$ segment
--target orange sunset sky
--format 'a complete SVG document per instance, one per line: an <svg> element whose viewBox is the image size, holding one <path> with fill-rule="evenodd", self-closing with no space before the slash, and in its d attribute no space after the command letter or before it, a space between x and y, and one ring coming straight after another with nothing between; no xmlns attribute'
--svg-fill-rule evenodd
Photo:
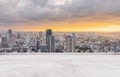
<svg viewBox="0 0 120 77"><path fill-rule="evenodd" d="M79 0L18 0L1 0L0 3L0 28L1 32L3 30L13 29L15 31L44 31L47 29L52 29L53 31L74 32L120 32L120 4L120 0Z"/></svg>

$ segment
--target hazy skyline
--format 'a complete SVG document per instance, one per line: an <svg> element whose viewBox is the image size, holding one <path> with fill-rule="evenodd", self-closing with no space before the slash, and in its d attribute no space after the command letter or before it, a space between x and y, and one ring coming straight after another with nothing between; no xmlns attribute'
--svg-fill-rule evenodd
<svg viewBox="0 0 120 77"><path fill-rule="evenodd" d="M0 30L6 30L10 28L15 30L16 31L43 31L49 28L54 30L52 31L77 31L81 32L82 31L87 32L91 31L110 32L120 32L120 0L0 0Z"/></svg>

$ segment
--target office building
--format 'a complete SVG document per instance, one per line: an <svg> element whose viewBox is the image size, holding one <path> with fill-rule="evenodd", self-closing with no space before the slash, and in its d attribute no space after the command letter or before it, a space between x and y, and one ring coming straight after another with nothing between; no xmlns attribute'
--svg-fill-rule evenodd
<svg viewBox="0 0 120 77"><path fill-rule="evenodd" d="M71 36L66 36L66 52L75 52L75 36L73 35Z"/></svg>
<svg viewBox="0 0 120 77"><path fill-rule="evenodd" d="M46 38L47 50L49 52L55 52L55 40L53 35L52 37L52 30L50 29L49 28L46 32Z"/></svg>

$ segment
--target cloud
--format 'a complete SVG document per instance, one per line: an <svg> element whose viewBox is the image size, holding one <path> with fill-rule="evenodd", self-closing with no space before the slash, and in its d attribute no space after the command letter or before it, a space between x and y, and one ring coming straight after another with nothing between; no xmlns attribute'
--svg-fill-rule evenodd
<svg viewBox="0 0 120 77"><path fill-rule="evenodd" d="M77 22L78 18L80 20L86 19L91 20L92 17L92 20L97 20L101 19L103 20L107 18L108 19L115 17L120 18L120 0L0 0L0 25L9 25L22 23L39 22L54 22L58 21L60 22L64 20L64 21L68 21L72 19L76 19Z"/></svg>

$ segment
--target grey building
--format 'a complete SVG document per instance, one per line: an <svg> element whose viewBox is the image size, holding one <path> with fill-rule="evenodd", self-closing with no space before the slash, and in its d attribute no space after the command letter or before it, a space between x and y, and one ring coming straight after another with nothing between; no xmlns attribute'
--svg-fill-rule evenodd
<svg viewBox="0 0 120 77"><path fill-rule="evenodd" d="M55 40L53 34L52 36L52 31L53 30L49 29L47 30L46 31L46 38L47 50L49 52L55 52Z"/></svg>
<svg viewBox="0 0 120 77"><path fill-rule="evenodd" d="M66 52L75 52L75 36L73 35L71 36L66 36L65 40L66 38Z"/></svg>
<svg viewBox="0 0 120 77"><path fill-rule="evenodd" d="M2 37L1 46L3 48L8 48L9 46L8 47L7 37Z"/></svg>

